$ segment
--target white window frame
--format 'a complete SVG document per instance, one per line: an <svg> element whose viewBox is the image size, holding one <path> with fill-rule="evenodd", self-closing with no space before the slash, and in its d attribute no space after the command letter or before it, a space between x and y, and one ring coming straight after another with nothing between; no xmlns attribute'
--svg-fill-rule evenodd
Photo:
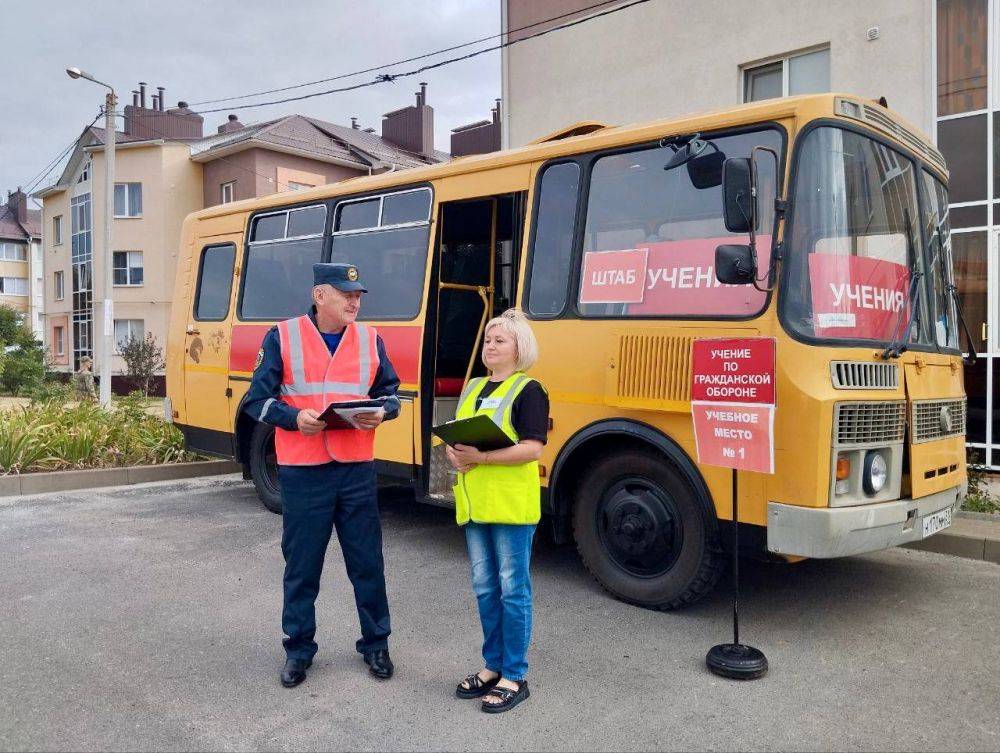
<svg viewBox="0 0 1000 753"><path fill-rule="evenodd" d="M220 198L222 204L232 203L235 199L235 190L236 180L221 184L220 189ZM228 192L228 198L226 197Z"/></svg>
<svg viewBox="0 0 1000 753"><path fill-rule="evenodd" d="M291 191L297 191L310 189L316 187L315 185L294 181L289 181L285 186Z"/></svg>
<svg viewBox="0 0 1000 753"><path fill-rule="evenodd" d="M831 52L829 43L815 47L791 52L786 54L740 66L740 101L745 104L761 100L748 100L748 75L754 71L781 63L782 67L782 97L789 97L789 60L822 51Z"/></svg>
<svg viewBox="0 0 1000 753"><path fill-rule="evenodd" d="M54 300L65 300L65 272L61 270L54 272Z"/></svg>
<svg viewBox="0 0 1000 753"><path fill-rule="evenodd" d="M120 355L120 343L125 341L129 335L137 338L140 337L144 338L146 333L144 319L114 319L114 351L116 355ZM126 330L125 337L119 337L119 326L123 324ZM138 337L136 337L136 328L138 328ZM135 326L138 322L138 327Z"/></svg>
<svg viewBox="0 0 1000 753"><path fill-rule="evenodd" d="M0 295L15 297L27 297L29 294L29 278L23 277L3 276L0 280L2 284L2 289L0 289ZM23 283L23 292L13 292L7 288L13 288L17 282ZM15 286L20 288L20 285Z"/></svg>
<svg viewBox="0 0 1000 753"><path fill-rule="evenodd" d="M56 246L62 245L63 241L62 225L63 223L63 215L57 215L53 217L53 245Z"/></svg>
<svg viewBox="0 0 1000 753"><path fill-rule="evenodd" d="M28 262L28 246L25 244L14 242L0 241L0 261L17 262ZM23 258L19 255L23 252Z"/></svg>
<svg viewBox="0 0 1000 753"><path fill-rule="evenodd" d="M62 357L65 356L65 327L61 325L53 326L53 338L55 341L55 355Z"/></svg>
<svg viewBox="0 0 1000 753"><path fill-rule="evenodd" d="M115 183L114 208L114 217L117 219L129 219L140 218L143 216L142 203L142 182L121 182ZM118 204L117 199L119 186L125 189L125 214L118 214ZM138 213L132 214L133 200L133 194L138 193Z"/></svg>
<svg viewBox="0 0 1000 753"><path fill-rule="evenodd" d="M118 250L113 253L112 262L113 281L114 279L114 273L120 269L124 269L126 282L122 283L114 282L114 287L140 287L144 285L144 265L143 252L140 250ZM139 282L133 282L131 271L137 267L142 271L142 280ZM125 254L126 263L124 268L117 266L115 262L117 254ZM139 259L140 264L136 265L131 263L133 253L137 254Z"/></svg>

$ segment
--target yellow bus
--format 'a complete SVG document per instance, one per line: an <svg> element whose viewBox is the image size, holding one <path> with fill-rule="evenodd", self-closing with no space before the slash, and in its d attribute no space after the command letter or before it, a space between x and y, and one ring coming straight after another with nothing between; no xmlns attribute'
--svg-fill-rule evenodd
<svg viewBox="0 0 1000 753"><path fill-rule="evenodd" d="M739 520L747 547L785 560L850 556L924 538L948 525L967 488L965 441L966 402L947 213L947 172L943 158L927 138L879 103L837 93L766 101L714 112L629 126L582 122L519 148L214 207L189 215L183 228L168 348L167 409L193 451L239 460L268 509L281 511L271 430L240 411L263 335L276 321L302 314L310 304L311 265L322 260L356 263L369 288L360 317L376 327L401 378L402 414L377 432L376 464L386 481L410 486L420 502L453 505L448 464L428 428L453 417L463 384L484 372L478 349L486 320L516 305L531 319L542 354L533 372L551 395L551 428L540 466L544 505L557 542L574 541L585 566L616 598L663 610L689 604L711 589L722 567L732 507L730 470L697 463L690 404L692 342L697 338L775 337L777 354L774 475L739 473Z"/></svg>

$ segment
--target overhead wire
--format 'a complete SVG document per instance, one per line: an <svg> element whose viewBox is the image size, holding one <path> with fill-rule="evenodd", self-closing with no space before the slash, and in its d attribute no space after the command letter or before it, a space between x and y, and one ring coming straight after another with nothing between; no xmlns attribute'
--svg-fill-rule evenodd
<svg viewBox="0 0 1000 753"><path fill-rule="evenodd" d="M34 188L42 183L53 171L72 149L74 149L78 142L80 137L78 136L66 147L37 174L28 182L28 187L22 190L29 195ZM84 127L84 131L93 126L103 114L101 110L88 125Z"/></svg>
<svg viewBox="0 0 1000 753"><path fill-rule="evenodd" d="M413 62L485 42L513 34L571 16L586 12L615 3L621 0L605 0L592 5L545 19L497 34L483 37L400 60L330 77L267 90L224 98L200 101L191 103L191 107L237 101L254 97L283 92L344 79Z"/></svg>
<svg viewBox="0 0 1000 753"><path fill-rule="evenodd" d="M390 83L399 78L405 78L502 49L552 33L570 28L650 2L652 0L633 0L632 2L580 19L573 21L517 39L511 40L464 55L425 65L412 70L398 73L384 73L371 80L347 86L262 102L258 102L240 105L241 110L286 103L337 93L357 90L385 83ZM203 115L231 110L231 106L197 111L197 113Z"/></svg>

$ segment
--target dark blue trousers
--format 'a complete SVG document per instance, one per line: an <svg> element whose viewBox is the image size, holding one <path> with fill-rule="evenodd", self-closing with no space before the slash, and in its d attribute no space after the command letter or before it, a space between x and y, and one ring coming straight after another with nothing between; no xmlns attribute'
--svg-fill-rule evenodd
<svg viewBox="0 0 1000 753"><path fill-rule="evenodd" d="M315 608L326 551L334 526L340 543L348 575L353 587L362 635L355 648L362 653L386 647L390 629L390 619L385 586L381 528L377 500L377 488L374 463L333 463L317 466L278 466L283 503L282 551L286 562L283 581L284 600L282 626L286 637L283 642L287 657L311 660L317 651Z"/></svg>

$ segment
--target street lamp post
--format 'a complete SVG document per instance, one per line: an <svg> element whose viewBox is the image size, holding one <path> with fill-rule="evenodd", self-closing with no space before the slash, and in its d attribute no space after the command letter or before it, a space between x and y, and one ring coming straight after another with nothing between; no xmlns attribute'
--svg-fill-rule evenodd
<svg viewBox="0 0 1000 753"><path fill-rule="evenodd" d="M85 79L107 88L105 108L105 180L104 215L103 294L103 336L99 366L100 380L100 403L107 408L111 403L111 360L113 349L113 337L114 327L112 294L113 286L112 234L114 211L114 183L116 138L115 125L115 108L117 104L117 97L112 87L78 68L66 68L66 73L73 79ZM92 320L96 320L96 316L92 316Z"/></svg>

